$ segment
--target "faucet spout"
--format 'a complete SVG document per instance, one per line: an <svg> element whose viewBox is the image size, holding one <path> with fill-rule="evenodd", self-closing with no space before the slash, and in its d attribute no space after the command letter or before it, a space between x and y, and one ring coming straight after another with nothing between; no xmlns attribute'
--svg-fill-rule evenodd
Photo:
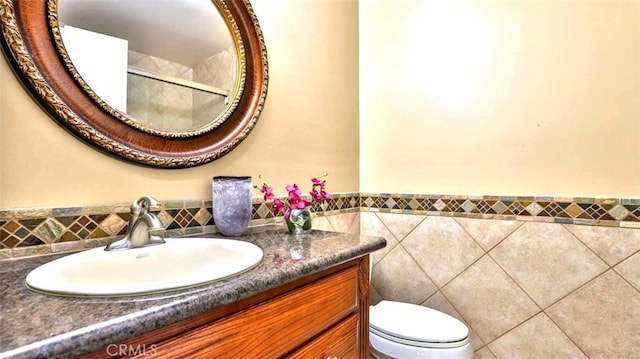
<svg viewBox="0 0 640 359"><path fill-rule="evenodd" d="M148 245L165 243L164 239L160 236L152 233L165 229L164 228L158 217L151 213L146 213L138 218L130 232L130 238L131 244L130 248L142 247Z"/></svg>
<svg viewBox="0 0 640 359"><path fill-rule="evenodd" d="M149 212L150 207L161 205L158 201L149 196L144 196L133 202L130 207L130 218L128 230L124 237L111 243L105 247L105 251L119 250L135 248L165 243L161 232L165 229L160 220L154 213Z"/></svg>

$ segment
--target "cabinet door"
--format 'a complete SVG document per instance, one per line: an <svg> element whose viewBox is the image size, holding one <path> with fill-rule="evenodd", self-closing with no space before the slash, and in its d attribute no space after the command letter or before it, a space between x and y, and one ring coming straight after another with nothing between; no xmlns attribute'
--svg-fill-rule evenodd
<svg viewBox="0 0 640 359"><path fill-rule="evenodd" d="M289 359L347 359L359 357L358 348L358 315L354 314L340 322L335 326L319 336L307 345L287 357Z"/></svg>
<svg viewBox="0 0 640 359"><path fill-rule="evenodd" d="M198 357L207 358L271 358L280 357L294 350L304 343L322 333L337 322L358 310L357 293L357 267L350 267L341 271L263 303L221 319L208 325L177 336L160 344L155 347L156 358Z"/></svg>

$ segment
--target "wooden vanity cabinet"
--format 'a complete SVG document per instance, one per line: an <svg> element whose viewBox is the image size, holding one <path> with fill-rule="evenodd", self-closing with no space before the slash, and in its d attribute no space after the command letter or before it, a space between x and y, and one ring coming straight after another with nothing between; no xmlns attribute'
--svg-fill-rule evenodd
<svg viewBox="0 0 640 359"><path fill-rule="evenodd" d="M260 294L202 314L141 336L126 344L141 357L168 358L296 358L368 358L369 256L363 256L302 279L281 286ZM105 351L93 352L90 357L107 356Z"/></svg>

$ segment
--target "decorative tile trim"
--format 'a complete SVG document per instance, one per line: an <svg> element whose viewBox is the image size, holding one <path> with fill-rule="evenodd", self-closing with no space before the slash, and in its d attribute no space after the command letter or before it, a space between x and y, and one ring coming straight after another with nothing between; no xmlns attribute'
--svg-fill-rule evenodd
<svg viewBox="0 0 640 359"><path fill-rule="evenodd" d="M471 196L373 193L334 193L328 202L311 208L315 216L326 216L349 212L365 211L493 219L503 219L562 223L586 225L640 228L640 199L611 199L522 196ZM126 232L129 218L129 203L105 206L46 208L29 208L0 210L0 259L74 250L105 245ZM212 216L212 200L165 201L160 208L154 211L162 221L170 236L179 235L216 232L215 220ZM252 226L282 221L282 214L274 216L272 203L257 197L253 199Z"/></svg>
<svg viewBox="0 0 640 359"><path fill-rule="evenodd" d="M106 206L45 208L32 208L5 210L0 210L0 259L82 249L105 245L116 238L126 233L129 219L129 203ZM154 211L165 226L168 236L212 232L216 231L211 200L188 200L186 201L167 201ZM358 211L359 197L358 193L335 193L328 202L321 205L314 205L312 210L317 217L353 211ZM267 203L261 198L254 198L251 225L267 224L282 220L282 213L275 217L271 201Z"/></svg>
<svg viewBox="0 0 640 359"><path fill-rule="evenodd" d="M612 199L527 196L465 196L443 195L387 194L380 194L360 193L360 209L367 211L374 211L394 213L404 213L477 218L489 218L588 225L629 227L640 228L640 199Z"/></svg>

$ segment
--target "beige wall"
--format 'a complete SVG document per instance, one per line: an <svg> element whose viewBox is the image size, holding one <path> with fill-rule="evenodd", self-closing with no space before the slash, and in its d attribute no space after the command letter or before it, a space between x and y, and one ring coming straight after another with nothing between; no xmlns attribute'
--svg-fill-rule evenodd
<svg viewBox="0 0 640 359"><path fill-rule="evenodd" d="M0 63L0 208L77 205L127 202L145 192L162 200L210 197L210 177L223 174L264 174L277 189L291 182L305 183L309 177L328 170L330 191L593 196L640 197L640 3L631 1L551 2L512 1L436 2L423 1L345 0L252 0L267 42L271 78L266 105L257 127L236 150L212 164L185 170L163 170L140 167L106 156L72 137L48 117L20 86L3 59ZM358 97L360 101L360 133L358 137ZM360 46L358 50L358 16L360 23Z"/></svg>
<svg viewBox="0 0 640 359"><path fill-rule="evenodd" d="M496 1L360 0L360 190L364 192L527 195L640 197L640 1Z"/></svg>
<svg viewBox="0 0 640 359"><path fill-rule="evenodd" d="M258 125L244 142L228 155L210 164L191 169L169 170L146 168L120 161L97 151L68 134L41 110L16 80L4 59L0 61L0 208L105 204L128 202L143 194L149 194L161 200L210 198L211 177L218 175L252 175L256 183L258 174L263 173L280 194L291 181L306 186L310 178L327 171L330 175L327 189L333 192L352 192L358 190L358 7L356 1L294 0L252 0L266 40L270 70L270 81L266 104Z"/></svg>

